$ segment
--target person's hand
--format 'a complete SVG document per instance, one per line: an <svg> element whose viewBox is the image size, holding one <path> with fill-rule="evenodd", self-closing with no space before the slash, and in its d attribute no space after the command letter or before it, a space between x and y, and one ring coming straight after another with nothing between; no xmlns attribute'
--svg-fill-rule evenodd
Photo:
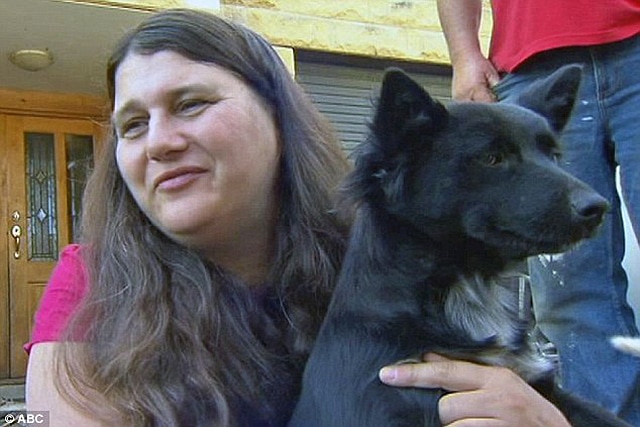
<svg viewBox="0 0 640 427"><path fill-rule="evenodd" d="M570 427L569 423L560 411L512 371L505 368L485 366L463 361L455 361L433 354L427 354L424 358L426 363L406 364L385 367L380 372L380 380L389 385L403 387L440 388L453 392L443 396L439 401L439 415L444 427L503 427L507 426L530 427Z"/></svg>
<svg viewBox="0 0 640 427"><path fill-rule="evenodd" d="M496 98L492 88L499 82L500 78L498 73L491 62L482 56L478 56L473 58L467 57L464 61L460 61L453 67L452 90L452 95L455 100L462 101L489 102L495 102Z"/></svg>

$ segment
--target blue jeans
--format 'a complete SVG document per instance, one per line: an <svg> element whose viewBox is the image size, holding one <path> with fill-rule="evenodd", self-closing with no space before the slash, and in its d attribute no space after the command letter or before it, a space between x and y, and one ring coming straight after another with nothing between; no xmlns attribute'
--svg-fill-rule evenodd
<svg viewBox="0 0 640 427"><path fill-rule="evenodd" d="M615 185L615 168L620 167L622 192L637 239L640 232L640 35L623 41L601 46L567 48L541 53L504 78L495 89L498 98L507 102L537 79L548 75L563 64L576 63L583 65L583 80L573 113L562 134L563 156L561 162L564 168L590 185L610 201L611 209L596 237L561 255L535 257L529 260L534 313L537 327L554 343L560 355L559 383L562 387L600 404L616 413L635 426L640 426L640 359L622 354L611 347L607 339L614 335L638 335L633 312L627 302L627 277L621 265L625 246L621 214L621 204Z"/></svg>

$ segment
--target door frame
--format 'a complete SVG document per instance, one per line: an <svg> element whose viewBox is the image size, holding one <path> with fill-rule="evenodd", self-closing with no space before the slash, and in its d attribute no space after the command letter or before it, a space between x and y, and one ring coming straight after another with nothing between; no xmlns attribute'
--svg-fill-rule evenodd
<svg viewBox="0 0 640 427"><path fill-rule="evenodd" d="M10 325L9 320L10 316L9 303L9 254L8 250L9 240L8 234L5 230L4 234L5 238L0 239L0 378L8 377L10 373ZM0 113L0 218L2 218L2 225L6 231L9 227L8 198L7 165L7 144L5 143L6 131L6 116Z"/></svg>
<svg viewBox="0 0 640 427"><path fill-rule="evenodd" d="M92 121L106 132L109 113L108 103L105 98L93 95L65 93L53 93L29 91L22 91L4 88L0 88L0 223L4 228L4 238L0 239L0 381L10 379L11 373L10 300L9 266L10 246L11 239L7 231L10 226L11 219L7 173L8 169L7 160L8 156L7 123L7 115L16 115L38 117L69 119L82 119ZM99 152L100 139L104 136L104 132L98 138L95 147Z"/></svg>

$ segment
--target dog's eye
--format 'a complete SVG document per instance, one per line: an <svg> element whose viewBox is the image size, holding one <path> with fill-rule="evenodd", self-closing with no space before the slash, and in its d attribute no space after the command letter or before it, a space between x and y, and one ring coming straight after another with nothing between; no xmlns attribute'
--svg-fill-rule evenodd
<svg viewBox="0 0 640 427"><path fill-rule="evenodd" d="M496 166L504 162L504 155L501 153L490 153L492 154L487 154L484 159L484 163L490 166Z"/></svg>

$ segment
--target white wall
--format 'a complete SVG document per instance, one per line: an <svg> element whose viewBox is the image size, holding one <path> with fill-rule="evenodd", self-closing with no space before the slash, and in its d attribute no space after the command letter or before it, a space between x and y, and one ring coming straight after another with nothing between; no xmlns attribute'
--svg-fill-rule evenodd
<svg viewBox="0 0 640 427"><path fill-rule="evenodd" d="M625 229L626 248L625 257L623 261L623 265L628 274L629 282L628 298L630 303L634 309L636 317L636 323L640 329L640 249L636 238L630 225L628 215L625 208L623 214Z"/></svg>
<svg viewBox="0 0 640 427"><path fill-rule="evenodd" d="M623 207L623 217L625 232L626 247L623 265L628 275L629 283L628 298L631 305L634 309L636 317L636 323L640 329L640 248L631 226L626 208Z"/></svg>

